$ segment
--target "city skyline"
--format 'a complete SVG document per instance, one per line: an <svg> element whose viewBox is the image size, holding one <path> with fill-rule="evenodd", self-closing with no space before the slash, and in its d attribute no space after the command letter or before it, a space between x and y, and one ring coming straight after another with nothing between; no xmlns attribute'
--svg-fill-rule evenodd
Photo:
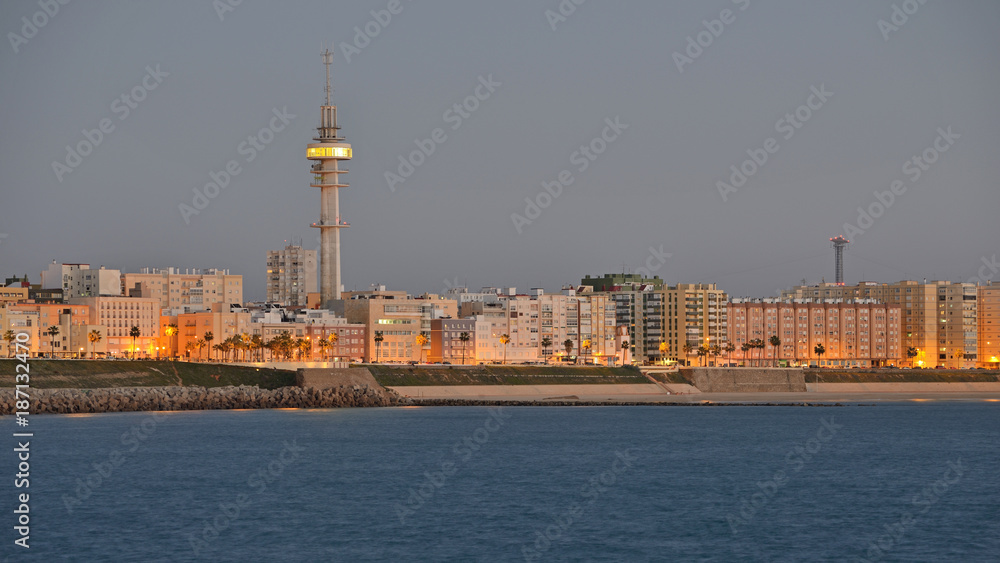
<svg viewBox="0 0 1000 563"><path fill-rule="evenodd" d="M316 55L323 40L335 50L331 81L356 153L343 203L353 228L344 234L343 283L348 291L376 283L414 293L441 292L453 285L557 288L588 275L639 270L651 262L667 283L717 283L732 295L768 296L802 281L834 280L831 236L847 235L846 281L969 280L995 258L996 154L1000 118L986 95L998 82L988 65L995 41L985 26L999 8L979 2L960 12L924 5L894 32L878 23L892 17L888 6L778 6L739 1L712 6L635 3L623 11L586 3L560 21L538 5L472 6L460 17L510 23L518 42L495 30L453 24L462 3L422 7L404 2L385 24L376 20L388 4L295 5L319 14L290 39L279 31L295 11L245 5L221 13L144 5L111 14L105 8L68 6L24 43L8 46L0 56L12 79L0 95L11 111L2 117L6 130L24 133L0 141L7 190L0 222L0 263L7 275L35 275L53 260L97 264L132 272L142 267L223 268L247 276L247 299L264 299L264 257L285 239L302 238L314 250L315 193L309 189L304 146L314 134L324 86ZM255 32L274 40L246 48L225 43L226 36ZM91 138L97 146L76 165L65 147ZM192 27L194 40L180 42L160 29L172 23ZM105 37L106 50L72 50L70 44ZM18 22L30 6L4 5L4 21ZM194 195L211 181L226 185L215 198ZM765 41L758 32L768 20L787 23ZM536 76L557 64L560 82L538 81ZM667 23L653 31L635 23L645 16ZM607 80L593 81L592 65L603 70ZM73 97L58 87L73 76ZM100 61L100 77L82 74ZM470 41L468 52L450 47Z"/></svg>

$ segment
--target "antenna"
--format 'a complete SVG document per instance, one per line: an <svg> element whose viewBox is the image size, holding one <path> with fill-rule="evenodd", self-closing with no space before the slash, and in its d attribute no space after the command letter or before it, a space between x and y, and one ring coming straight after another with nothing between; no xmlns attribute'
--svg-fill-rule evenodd
<svg viewBox="0 0 1000 563"><path fill-rule="evenodd" d="M326 104L327 106L331 105L331 93L332 91L330 77L330 65L332 64L333 54L328 47L322 54L323 63L326 68L326 84L325 88L326 98Z"/></svg>

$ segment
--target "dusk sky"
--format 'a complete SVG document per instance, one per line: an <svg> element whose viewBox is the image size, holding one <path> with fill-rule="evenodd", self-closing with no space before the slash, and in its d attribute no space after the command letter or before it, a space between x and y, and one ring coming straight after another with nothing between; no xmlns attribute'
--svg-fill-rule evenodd
<svg viewBox="0 0 1000 563"><path fill-rule="evenodd" d="M320 47L333 47L332 81L343 134L355 150L340 198L343 218L353 226L342 233L344 289L360 289L376 283L413 293L442 292L450 285L543 287L552 292L583 277L644 267L671 283L714 282L733 296L773 296L780 287L835 278L830 237L847 234L846 280L969 279L997 254L1000 229L999 3L993 0L916 3L899 0L809 2L744 0L585 2L558 16L560 1L403 1L386 25L375 21L394 2L246 1L221 14L212 2L70 2L39 27L24 24L41 10L35 0L0 3L5 43L0 49L0 276L28 274L33 283L52 259L137 271L140 267L225 268L244 276L246 300L264 299L266 252L299 238L307 248L318 248L319 190L311 187L306 147L315 135L326 82ZM186 217L181 208L233 160L241 170L207 206ZM400 174L400 157L423 161L393 191L385 173ZM96 140L103 119L108 131L79 163L66 150ZM571 180L554 199L542 188L563 173ZM270 143L251 151L245 141L268 126ZM753 170L737 188L732 167ZM434 153L411 157L417 140ZM526 210L526 197L546 207ZM877 216L859 220L859 206ZM440 127L444 141L428 141Z"/></svg>

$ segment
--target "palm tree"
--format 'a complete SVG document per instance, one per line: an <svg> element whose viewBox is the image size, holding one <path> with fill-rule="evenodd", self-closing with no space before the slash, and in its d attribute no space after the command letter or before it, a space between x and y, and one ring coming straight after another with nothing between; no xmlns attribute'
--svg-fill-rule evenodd
<svg viewBox="0 0 1000 563"><path fill-rule="evenodd" d="M704 357L707 361L707 356L709 352L709 348L703 345L702 345L697 348L697 355L699 356L700 360L699 359L700 364L705 363L700 359Z"/></svg>
<svg viewBox="0 0 1000 563"><path fill-rule="evenodd" d="M709 351L711 355L715 357L716 364L715 365L717 368L718 360L718 356L722 354L723 349L721 345L716 344L709 347Z"/></svg>
<svg viewBox="0 0 1000 563"><path fill-rule="evenodd" d="M694 349L694 345L689 342L686 342L682 347L683 352L684 350L685 356L685 357L687 363L687 357L689 357Z"/></svg>
<svg viewBox="0 0 1000 563"><path fill-rule="evenodd" d="M100 342L102 338L101 332L95 329L88 332L88 340L92 348L96 344ZM95 354L92 349L91 354L92 360Z"/></svg>
<svg viewBox="0 0 1000 563"><path fill-rule="evenodd" d="M376 363L379 363L380 357L380 348L381 344L384 340L383 331L376 331L375 333L374 340L376 344Z"/></svg>
<svg viewBox="0 0 1000 563"><path fill-rule="evenodd" d="M251 345L254 350L259 354L259 361L263 361L263 354L264 342L260 334L254 334L251 338Z"/></svg>
<svg viewBox="0 0 1000 563"><path fill-rule="evenodd" d="M328 351L331 346L330 342L326 338L322 338L317 341L317 345L319 348L321 353L321 357L325 362L328 358Z"/></svg>
<svg viewBox="0 0 1000 563"><path fill-rule="evenodd" d="M768 340L774 351L773 356L773 363L775 367L777 367L778 357L778 353L780 348L781 342L780 338L776 335L772 335Z"/></svg>
<svg viewBox="0 0 1000 563"><path fill-rule="evenodd" d="M206 345L206 341L202 339L197 339L194 344L194 346L198 351L198 357L200 361L202 357L201 351Z"/></svg>
<svg viewBox="0 0 1000 563"><path fill-rule="evenodd" d="M423 364L424 352L424 346L430 342L430 338L426 332L422 331L417 335L416 339L416 343L420 350L419 361Z"/></svg>
<svg viewBox="0 0 1000 563"><path fill-rule="evenodd" d="M667 360L666 356L669 346L666 342L660 342L658 349L660 353L661 359L665 366Z"/></svg>
<svg viewBox="0 0 1000 563"><path fill-rule="evenodd" d="M755 348L760 350L758 357L758 367L762 367L764 359L763 358L763 353L765 345L764 341L761 339L754 339L753 344Z"/></svg>
<svg viewBox="0 0 1000 563"><path fill-rule="evenodd" d="M211 352L211 343L214 339L214 334L211 331L205 332L204 337L203 337L206 343L209 347L209 360L211 361L212 357Z"/></svg>
<svg viewBox="0 0 1000 563"><path fill-rule="evenodd" d="M541 340L541 344L543 349L543 354L547 361L549 355L548 351L552 344L552 339L547 336Z"/></svg>
<svg viewBox="0 0 1000 563"><path fill-rule="evenodd" d="M167 342L168 346L168 350L172 352L174 347L174 343L171 337L172 337L178 333L178 328L177 324L170 323L166 326L164 330L164 335L169 338ZM172 356L174 354L169 354Z"/></svg>
<svg viewBox="0 0 1000 563"><path fill-rule="evenodd" d="M7 330L4 332L3 339L7 342L8 350L8 359L12 355L11 353L13 349L11 345L16 339L16 335L13 330Z"/></svg>
<svg viewBox="0 0 1000 563"><path fill-rule="evenodd" d="M586 364L588 359L588 355L590 354L592 344L590 339L585 339L581 344L581 351L584 356L584 363Z"/></svg>
<svg viewBox="0 0 1000 563"><path fill-rule="evenodd" d="M468 342L471 340L471 335L467 332L462 332L459 336L459 340L462 342L463 352L462 364L466 363L465 362L466 347Z"/></svg>
<svg viewBox="0 0 1000 563"><path fill-rule="evenodd" d="M571 353L574 347L574 342L570 339L566 339L563 343L564 348L566 352L566 354L568 357Z"/></svg>
<svg viewBox="0 0 1000 563"><path fill-rule="evenodd" d="M749 341L743 343L740 347L743 353L744 363L745 367L750 367L750 363L747 360L748 351L753 348Z"/></svg>
<svg viewBox="0 0 1000 563"><path fill-rule="evenodd" d="M735 344L728 342L723 350L727 353L727 366L732 363L731 358L732 353L736 350Z"/></svg>
<svg viewBox="0 0 1000 563"><path fill-rule="evenodd" d="M500 341L504 346L504 353L503 364L506 364L507 350L507 346L510 341L510 335L505 333L500 336Z"/></svg>
<svg viewBox="0 0 1000 563"><path fill-rule="evenodd" d="M915 347L912 346L908 347L906 352L907 358L912 359L919 355L919 350Z"/></svg>
<svg viewBox="0 0 1000 563"><path fill-rule="evenodd" d="M625 363L625 356L630 346L630 342L628 340L624 340L621 342L622 358L622 364L624 367Z"/></svg>
<svg viewBox="0 0 1000 563"><path fill-rule="evenodd" d="M60 330L58 325L52 325L45 331L50 337L50 343L51 353L52 357L55 357L55 337L59 335Z"/></svg>
<svg viewBox="0 0 1000 563"><path fill-rule="evenodd" d="M189 358L191 353L196 347L196 343L191 341L187 341L185 345L185 349L187 353L187 354Z"/></svg>
<svg viewBox="0 0 1000 563"><path fill-rule="evenodd" d="M821 343L817 343L814 348L814 351L821 360L822 355L826 352L825 346Z"/></svg>

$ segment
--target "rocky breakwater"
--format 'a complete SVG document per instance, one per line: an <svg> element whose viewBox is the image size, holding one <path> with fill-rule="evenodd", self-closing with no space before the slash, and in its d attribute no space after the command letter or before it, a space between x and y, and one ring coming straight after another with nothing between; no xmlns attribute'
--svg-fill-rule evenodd
<svg viewBox="0 0 1000 563"><path fill-rule="evenodd" d="M354 385L323 389L295 387L284 387L272 390L249 386L207 388L194 386L188 387L144 387L89 389L32 389L30 413L35 414L56 414L153 411L212 410L239 409L377 407L383 407L410 404L409 400L381 387ZM1 389L0 394L0 414L13 414L15 410L15 392L11 389Z"/></svg>

